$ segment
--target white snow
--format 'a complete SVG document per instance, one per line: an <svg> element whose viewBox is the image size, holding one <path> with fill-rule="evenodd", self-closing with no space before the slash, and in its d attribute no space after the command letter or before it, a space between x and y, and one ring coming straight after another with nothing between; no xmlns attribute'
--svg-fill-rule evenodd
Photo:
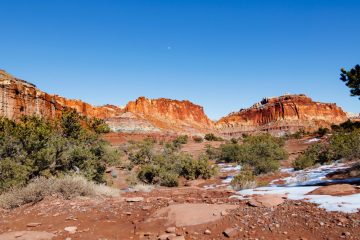
<svg viewBox="0 0 360 240"><path fill-rule="evenodd" d="M307 143L311 143L320 141L320 139L316 138L312 138L314 139L310 139L305 142Z"/></svg>
<svg viewBox="0 0 360 240"><path fill-rule="evenodd" d="M239 171L241 170L241 166L239 165L234 166L229 164L230 165L224 164L218 164L218 165L220 168L220 172L224 172Z"/></svg>
<svg viewBox="0 0 360 240"><path fill-rule="evenodd" d="M348 213L356 213L360 208L360 194L356 194L344 196L316 195L306 195L325 183L349 183L357 181L360 181L360 178L347 179L343 180L326 180L326 175L337 170L347 168L342 164L335 163L335 164L321 166L315 169L298 171L293 171L292 176L282 179L287 183L283 185L276 185L273 183L279 180L273 181L270 186L244 190L238 192L234 197L242 199L251 195L260 194L285 194L291 200L301 200L313 203L318 204L320 208L324 208L328 211L338 211ZM289 171L289 169L283 171Z"/></svg>

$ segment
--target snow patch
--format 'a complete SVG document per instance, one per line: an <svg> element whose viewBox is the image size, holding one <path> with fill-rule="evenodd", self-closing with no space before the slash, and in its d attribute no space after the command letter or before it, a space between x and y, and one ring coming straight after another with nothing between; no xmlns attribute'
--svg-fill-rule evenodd
<svg viewBox="0 0 360 240"><path fill-rule="evenodd" d="M306 195L323 185L334 183L349 183L360 182L360 178L356 178L340 180L330 180L326 179L326 175L337 170L348 168L343 164L335 163L330 165L324 165L314 169L298 171L293 171L289 169L283 169L284 172L288 172L293 175L287 178L279 179L285 181L285 185L277 185L273 183L280 181L278 179L271 182L269 187L263 187L252 189L248 189L240 191L234 197L242 199L247 198L252 195L261 194L259 195L270 194L285 194L291 200L301 200L317 204L319 207L329 211L338 211L348 213L356 213L360 208L360 194L356 194L344 196L316 195Z"/></svg>

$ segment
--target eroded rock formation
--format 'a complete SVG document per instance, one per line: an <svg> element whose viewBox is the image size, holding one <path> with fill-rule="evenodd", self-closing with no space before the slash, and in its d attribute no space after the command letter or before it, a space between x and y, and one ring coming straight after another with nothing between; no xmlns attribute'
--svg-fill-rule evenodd
<svg viewBox="0 0 360 240"><path fill-rule="evenodd" d="M118 107L110 105L106 105L101 107L96 107L79 100L66 99L57 95L50 95L38 89L35 85L20 79L14 77L2 70L0 70L0 107L1 115L13 119L17 119L24 115L36 115L52 119L59 115L64 107L74 108L81 114L87 116L101 118L107 118L119 115L122 111L122 109Z"/></svg>
<svg viewBox="0 0 360 240"><path fill-rule="evenodd" d="M228 137L239 136L243 133L252 133L262 131L270 132L276 134L282 134L286 132L294 132L300 129L311 131L316 130L320 127L328 127L332 124L336 124L346 121L348 118L345 112L335 104L330 104L315 102L310 98L303 95L285 95L280 97L265 99L248 109L243 109L236 113L232 113L215 123L206 116L202 107L187 101L181 101L162 98L158 99L149 99L142 97L128 103L125 108L112 105L108 105L97 107L79 100L67 99L57 95L50 95L38 89L35 85L14 77L4 71L0 70L0 115L13 119L17 119L24 115L36 115L48 118L54 118L61 114L61 110L66 107L76 109L81 115L105 119L113 131L129 133L171 133L202 134L210 132L215 132Z"/></svg>
<svg viewBox="0 0 360 240"><path fill-rule="evenodd" d="M160 129L166 129L175 131L196 132L206 132L213 128L213 123L206 115L202 107L189 101L181 101L162 98L158 99L148 99L144 97L140 97L135 101L130 101L125 108L125 112L130 112L148 120L155 126L156 126Z"/></svg>
<svg viewBox="0 0 360 240"><path fill-rule="evenodd" d="M307 131L312 131L316 130L320 127L330 127L331 124L336 124L344 122L348 119L346 113L334 103L325 103L315 102L310 98L302 94L298 95L287 95L271 98L265 98L260 102L247 109L243 109L238 112L232 113L216 122L216 128L223 134L230 136L237 136L243 133L250 133L264 131L280 135L286 132L294 132L300 129L303 129Z"/></svg>

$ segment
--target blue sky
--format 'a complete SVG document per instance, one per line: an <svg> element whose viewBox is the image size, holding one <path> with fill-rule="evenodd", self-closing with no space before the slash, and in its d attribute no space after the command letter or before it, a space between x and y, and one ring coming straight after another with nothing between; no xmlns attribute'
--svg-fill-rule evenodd
<svg viewBox="0 0 360 240"><path fill-rule="evenodd" d="M360 63L360 13L360 0L324 0L270 1L250 0L246 1L216 0L150 0L146 1L128 0L61 0L44 1L38 0L0 0L1 11L0 18L0 67L17 76L34 83L42 90L71 98L78 98L95 105L108 104L124 105L140 96L154 98L163 97L177 99L187 99L203 106L207 114L214 120L229 113L251 105L266 96L276 96L285 93L304 93L319 101L335 102L347 111L360 112L359 99L349 96L349 91L339 79L340 67L350 68Z"/></svg>

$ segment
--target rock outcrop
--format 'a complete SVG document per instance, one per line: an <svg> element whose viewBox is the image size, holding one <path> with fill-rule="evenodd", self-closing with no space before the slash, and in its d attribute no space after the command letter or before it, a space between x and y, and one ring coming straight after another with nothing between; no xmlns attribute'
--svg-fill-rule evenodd
<svg viewBox="0 0 360 240"><path fill-rule="evenodd" d="M59 116L64 108L72 108L77 110L81 115L105 119L113 131L118 132L123 132L156 133L160 132L183 133L197 134L212 129L213 123L205 114L202 107L194 104L188 101L181 101L166 99L148 99L141 97L135 101L128 103L125 109L114 105L94 106L80 100L69 99L56 95L48 94L38 89L35 85L20 79L14 77L0 69L0 115L13 119L18 119L24 115L35 115L51 119Z"/></svg>
<svg viewBox="0 0 360 240"><path fill-rule="evenodd" d="M213 123L206 115L202 107L189 101L181 101L162 98L156 99L148 99L144 97L140 97L135 101L130 101L126 106L124 110L126 112L130 112L144 119L146 119L155 126L160 129L178 132L186 132L191 133L206 132L213 129Z"/></svg>
<svg viewBox="0 0 360 240"><path fill-rule="evenodd" d="M181 101L162 98L158 99L149 99L142 97L130 102L123 108L113 105L93 106L80 100L69 99L56 95L52 95L39 90L35 85L12 76L4 71L0 70L0 115L13 119L17 119L24 115L36 115L52 119L60 115L63 108L71 108L75 109L84 116L101 118L106 120L112 130L116 132L133 133L171 133L202 134L210 132L214 132L230 137L239 136L243 133L253 133L263 131L275 134L282 134L286 132L294 132L300 129L312 131L322 127L328 127L332 124L337 124L348 120L347 114L334 104L319 103L304 95L286 95L274 98L266 98L248 109L243 109L236 113L232 113L215 123L206 116L202 107L189 101Z"/></svg>
<svg viewBox="0 0 360 240"><path fill-rule="evenodd" d="M43 116L41 117L52 119L60 115L62 110L66 107L75 109L82 115L91 117L104 118L114 117L120 114L123 110L117 106L107 105L100 107L96 107L79 100L66 99L57 95L50 95L40 90L33 84L14 77L2 70L0 70L0 114L11 119L18 119L24 115L32 115Z"/></svg>
<svg viewBox="0 0 360 240"><path fill-rule="evenodd" d="M315 102L310 98L302 94L298 95L287 95L271 98L264 98L261 102L254 104L251 108L243 109L238 112L232 113L216 122L216 128L223 134L229 136L239 136L244 133L251 133L263 131L279 135L289 132L294 132L300 129L304 129L306 131L312 131L316 130L320 127L330 127L331 124L338 124L348 120L346 113L334 103L325 103Z"/></svg>

